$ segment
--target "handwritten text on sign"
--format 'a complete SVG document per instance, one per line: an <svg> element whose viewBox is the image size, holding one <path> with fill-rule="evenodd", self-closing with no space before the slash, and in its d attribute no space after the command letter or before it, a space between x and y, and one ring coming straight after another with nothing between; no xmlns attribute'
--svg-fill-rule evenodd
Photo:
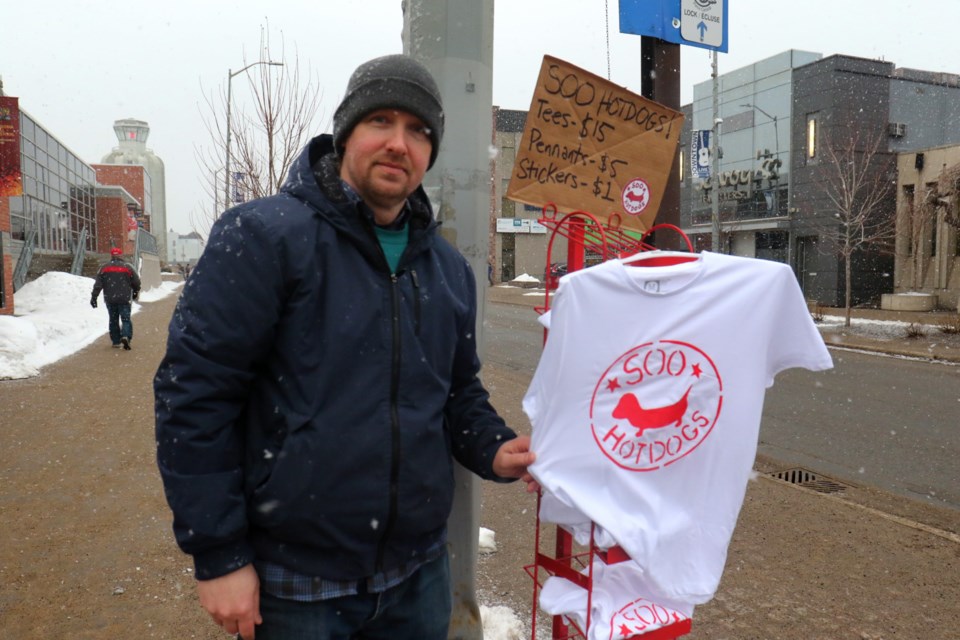
<svg viewBox="0 0 960 640"><path fill-rule="evenodd" d="M561 210L585 210L604 220L614 213L619 215L623 226L644 230L653 224L674 159L683 120L682 114L631 92L591 73L550 56L545 55L506 196L513 200L539 206L552 201Z"/></svg>

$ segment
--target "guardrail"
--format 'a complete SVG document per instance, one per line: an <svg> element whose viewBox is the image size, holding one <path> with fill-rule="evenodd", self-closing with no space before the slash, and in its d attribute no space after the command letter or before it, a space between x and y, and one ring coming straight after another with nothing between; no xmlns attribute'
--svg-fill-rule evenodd
<svg viewBox="0 0 960 640"><path fill-rule="evenodd" d="M158 255L158 244L155 236L141 228L138 228L135 238L135 244L133 257L134 259L134 266L139 272L140 266L140 256L141 252Z"/></svg>

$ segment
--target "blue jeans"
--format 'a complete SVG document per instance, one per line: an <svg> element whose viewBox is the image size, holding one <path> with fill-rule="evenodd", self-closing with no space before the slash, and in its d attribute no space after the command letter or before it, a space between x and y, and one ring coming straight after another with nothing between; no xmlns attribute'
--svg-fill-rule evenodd
<svg viewBox="0 0 960 640"><path fill-rule="evenodd" d="M121 343L121 337L125 337L129 340L132 340L131 303L106 303L109 316L109 333L112 344L117 345Z"/></svg>
<svg viewBox="0 0 960 640"><path fill-rule="evenodd" d="M261 593L260 606L263 624L256 628L256 640L446 640L451 613L449 558L445 555L425 565L401 584L380 593L361 594L314 602L298 602Z"/></svg>

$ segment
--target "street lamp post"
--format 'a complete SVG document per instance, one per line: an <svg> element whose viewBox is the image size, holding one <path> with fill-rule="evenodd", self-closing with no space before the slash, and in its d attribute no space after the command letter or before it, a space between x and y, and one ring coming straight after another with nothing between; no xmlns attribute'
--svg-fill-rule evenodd
<svg viewBox="0 0 960 640"><path fill-rule="evenodd" d="M771 120L774 126L775 138L775 162L771 165L777 173L777 185L779 184L779 169L782 164L779 157L779 145L778 120L776 115L772 115L761 108L751 103L744 103L739 106L753 109L760 112ZM779 213L780 209L779 202L779 187L777 186L777 191L774 197L774 201L775 213Z"/></svg>
<svg viewBox="0 0 960 640"><path fill-rule="evenodd" d="M224 209L229 208L230 198L230 160L231 156L230 152L231 140L231 103L232 81L233 77L242 73L255 66L261 65L278 66L283 66L283 62L263 61L257 61L246 66L238 71L234 72L228 69L228 76L226 122L226 149L225 166Z"/></svg>
<svg viewBox="0 0 960 640"><path fill-rule="evenodd" d="M776 115L772 115L761 108L751 103L744 103L739 106L755 109L754 110L758 111L769 118L773 123L775 134L775 158L779 161L779 143L778 128L777 124L778 120Z"/></svg>

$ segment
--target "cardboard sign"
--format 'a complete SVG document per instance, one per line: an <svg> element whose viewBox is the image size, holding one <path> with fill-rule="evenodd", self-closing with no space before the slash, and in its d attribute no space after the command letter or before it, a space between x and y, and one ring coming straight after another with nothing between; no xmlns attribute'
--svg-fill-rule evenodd
<svg viewBox="0 0 960 640"><path fill-rule="evenodd" d="M542 65L506 196L512 200L537 206L553 203L562 211L587 211L608 224L644 231L653 225L669 175L676 160L677 146L683 123L683 114L633 93L598 76L551 56L545 56ZM620 222L609 220L615 213Z"/></svg>

